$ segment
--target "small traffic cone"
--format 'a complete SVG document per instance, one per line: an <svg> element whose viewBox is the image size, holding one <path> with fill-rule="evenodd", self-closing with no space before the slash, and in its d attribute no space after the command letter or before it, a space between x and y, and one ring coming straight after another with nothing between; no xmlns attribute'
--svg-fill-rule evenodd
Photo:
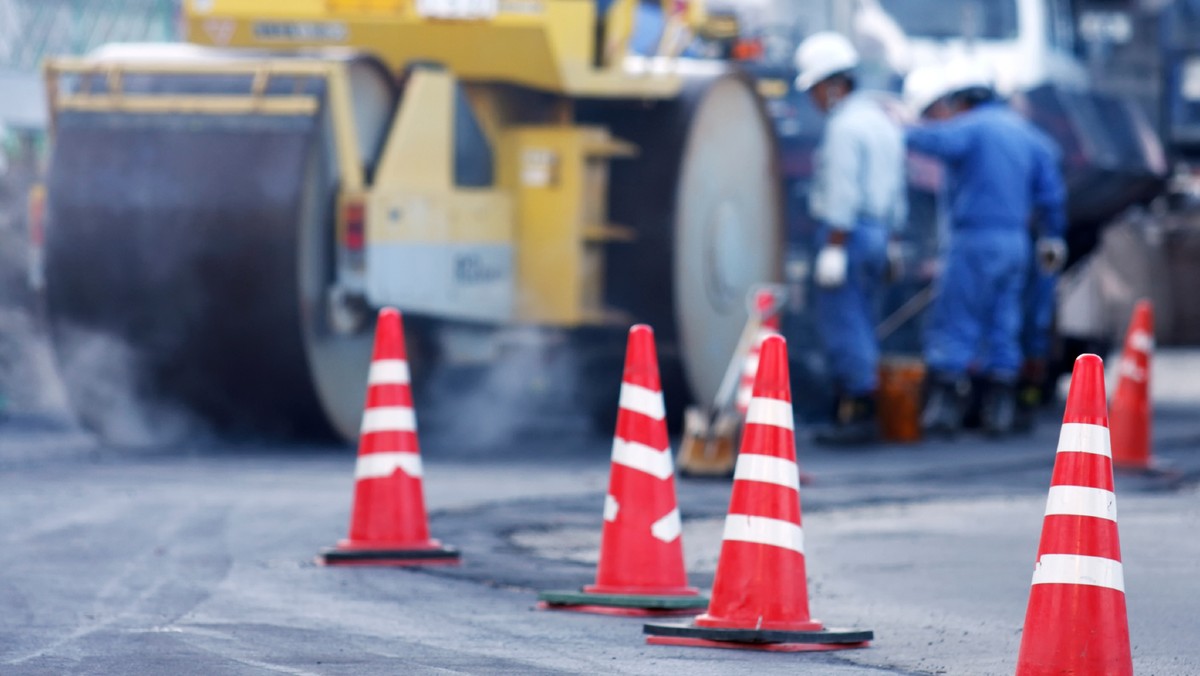
<svg viewBox="0 0 1200 676"><path fill-rule="evenodd" d="M652 328L639 324L630 330L613 447L609 491L606 497L600 555L595 584L584 587L582 591L549 591L540 593L541 607L625 615L700 613L708 600L687 584L683 557L680 514L677 507L673 468Z"/></svg>
<svg viewBox="0 0 1200 676"><path fill-rule="evenodd" d="M1060 435L1016 671L1017 676L1084 674L1126 675L1133 674L1117 522L1102 360L1094 355L1082 355L1076 360Z"/></svg>
<svg viewBox="0 0 1200 676"><path fill-rule="evenodd" d="M1117 469L1147 471L1152 469L1151 444L1151 414L1149 398L1150 364L1155 342L1152 303L1144 299L1137 303L1129 326L1124 349L1119 366L1119 379L1111 405L1111 422L1113 461Z"/></svg>
<svg viewBox="0 0 1200 676"><path fill-rule="evenodd" d="M865 646L874 637L871 631L828 629L809 615L799 487L785 340L778 335L766 338L735 471L733 488L709 610L687 626L645 625L650 644L788 651L831 650Z"/></svg>
<svg viewBox="0 0 1200 676"><path fill-rule="evenodd" d="M322 564L401 565L458 564L459 552L430 538L422 485L422 469L401 315L396 309L385 308L379 314L368 381L366 405L361 427L359 452L356 467L356 484L349 537L339 542L336 548L323 551L317 561Z"/></svg>
<svg viewBox="0 0 1200 676"><path fill-rule="evenodd" d="M755 309L760 319L760 323L758 333L746 357L738 388L735 404L738 415L744 420L751 400L759 363L762 343L765 338L778 333L780 328L780 320L777 308L778 303L773 290L769 288L757 290L754 300Z"/></svg>

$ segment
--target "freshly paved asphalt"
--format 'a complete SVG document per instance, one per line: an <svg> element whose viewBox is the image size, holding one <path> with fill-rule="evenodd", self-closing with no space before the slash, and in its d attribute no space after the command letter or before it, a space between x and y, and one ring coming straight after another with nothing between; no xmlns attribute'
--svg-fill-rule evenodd
<svg viewBox="0 0 1200 676"><path fill-rule="evenodd" d="M433 535L464 550L462 567L418 570L320 568L312 562L317 551L345 535L352 485L353 450L207 443L108 448L56 421L18 415L0 424L0 619L0 674L159 674L610 673L1011 674L1015 663L1058 428L1050 413L1035 435L996 443L977 438L841 453L800 443L801 464L816 480L802 490L810 601L814 615L832 625L874 629L878 638L869 649L831 653L784 654L646 646L638 620L534 610L536 590L580 586L593 576L610 441L575 424L509 429L476 445L436 430L422 438ZM1200 490L1200 407L1184 400L1159 407L1156 425L1156 456L1177 470L1172 478L1119 477L1117 492L1134 660L1138 674L1200 674L1200 643L1195 641L1200 600ZM729 482L684 480L679 485L685 547L693 584L711 586Z"/></svg>

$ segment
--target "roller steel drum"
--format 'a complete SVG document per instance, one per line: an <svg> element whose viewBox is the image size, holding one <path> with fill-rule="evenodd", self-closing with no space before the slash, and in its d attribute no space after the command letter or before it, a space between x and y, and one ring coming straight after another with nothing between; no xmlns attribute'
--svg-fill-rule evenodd
<svg viewBox="0 0 1200 676"><path fill-rule="evenodd" d="M49 175L46 244L46 302L61 372L76 411L90 428L107 430L106 415L116 415L96 385L113 376L113 359L126 362L115 377L127 379L129 404L169 408L175 404L240 435L305 436L323 431L322 417L308 378L298 288L297 227L315 154L315 119L215 119L180 116L106 116L66 113L60 115Z"/></svg>
<svg viewBox="0 0 1200 676"><path fill-rule="evenodd" d="M49 171L46 252L46 307L60 368L71 403L84 424L109 437L114 431L108 418L126 413L113 407L140 407L149 415L182 413L226 436L304 438L329 436L337 419L324 410L329 404L355 420L335 427L339 434L352 439L361 409L370 345L370 325L360 335L335 339L326 326L322 294L332 277L333 207L336 185L322 116L121 115L64 111L59 115ZM386 73L365 60L350 67L362 153L370 163L380 144L395 97ZM125 91L245 92L247 85L236 77L126 76ZM270 86L323 96L322 81L275 78Z"/></svg>

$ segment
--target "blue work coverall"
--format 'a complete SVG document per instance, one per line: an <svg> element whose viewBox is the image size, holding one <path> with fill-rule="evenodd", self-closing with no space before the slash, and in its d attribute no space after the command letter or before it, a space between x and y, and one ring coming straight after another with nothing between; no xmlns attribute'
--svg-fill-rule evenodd
<svg viewBox="0 0 1200 676"><path fill-rule="evenodd" d="M1042 236L1061 237L1065 228L1064 189L1052 141L1002 102L988 102L950 120L910 129L907 135L908 148L944 161L950 186L951 240L937 298L931 309L926 335L925 358L928 368L949 377L962 377L978 357L984 374L996 380L1014 381L1021 364L1022 299L1032 258L1028 223L1037 209Z"/></svg>
<svg viewBox="0 0 1200 676"><path fill-rule="evenodd" d="M900 227L907 216L904 142L902 129L887 115L877 94L855 91L831 111L818 152L814 185L809 197L810 211L820 225L817 232L816 251L825 245L832 230L846 231L847 275L845 283L835 288L815 288L815 307L819 330L834 380L842 393L852 396L865 396L877 390L879 350L875 330L878 297L886 280L887 246L892 229Z"/></svg>

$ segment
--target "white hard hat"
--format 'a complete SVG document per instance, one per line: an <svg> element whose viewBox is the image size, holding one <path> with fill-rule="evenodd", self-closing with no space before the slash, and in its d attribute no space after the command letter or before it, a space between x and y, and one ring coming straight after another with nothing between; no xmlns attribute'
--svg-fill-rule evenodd
<svg viewBox="0 0 1200 676"><path fill-rule="evenodd" d="M980 59L972 58L962 58L951 61L945 68L945 75L948 91L945 93L957 93L972 89L986 89L991 90L995 88L995 73L991 66Z"/></svg>
<svg viewBox="0 0 1200 676"><path fill-rule="evenodd" d="M797 90L806 91L816 84L832 76L855 68L859 62L858 53L847 38L835 32L827 31L814 34L804 40L796 50L795 61L799 74L795 82Z"/></svg>
<svg viewBox="0 0 1200 676"><path fill-rule="evenodd" d="M902 95L904 102L916 117L921 117L930 106L951 92L945 69L935 65L927 65L916 68L907 75L904 82Z"/></svg>

